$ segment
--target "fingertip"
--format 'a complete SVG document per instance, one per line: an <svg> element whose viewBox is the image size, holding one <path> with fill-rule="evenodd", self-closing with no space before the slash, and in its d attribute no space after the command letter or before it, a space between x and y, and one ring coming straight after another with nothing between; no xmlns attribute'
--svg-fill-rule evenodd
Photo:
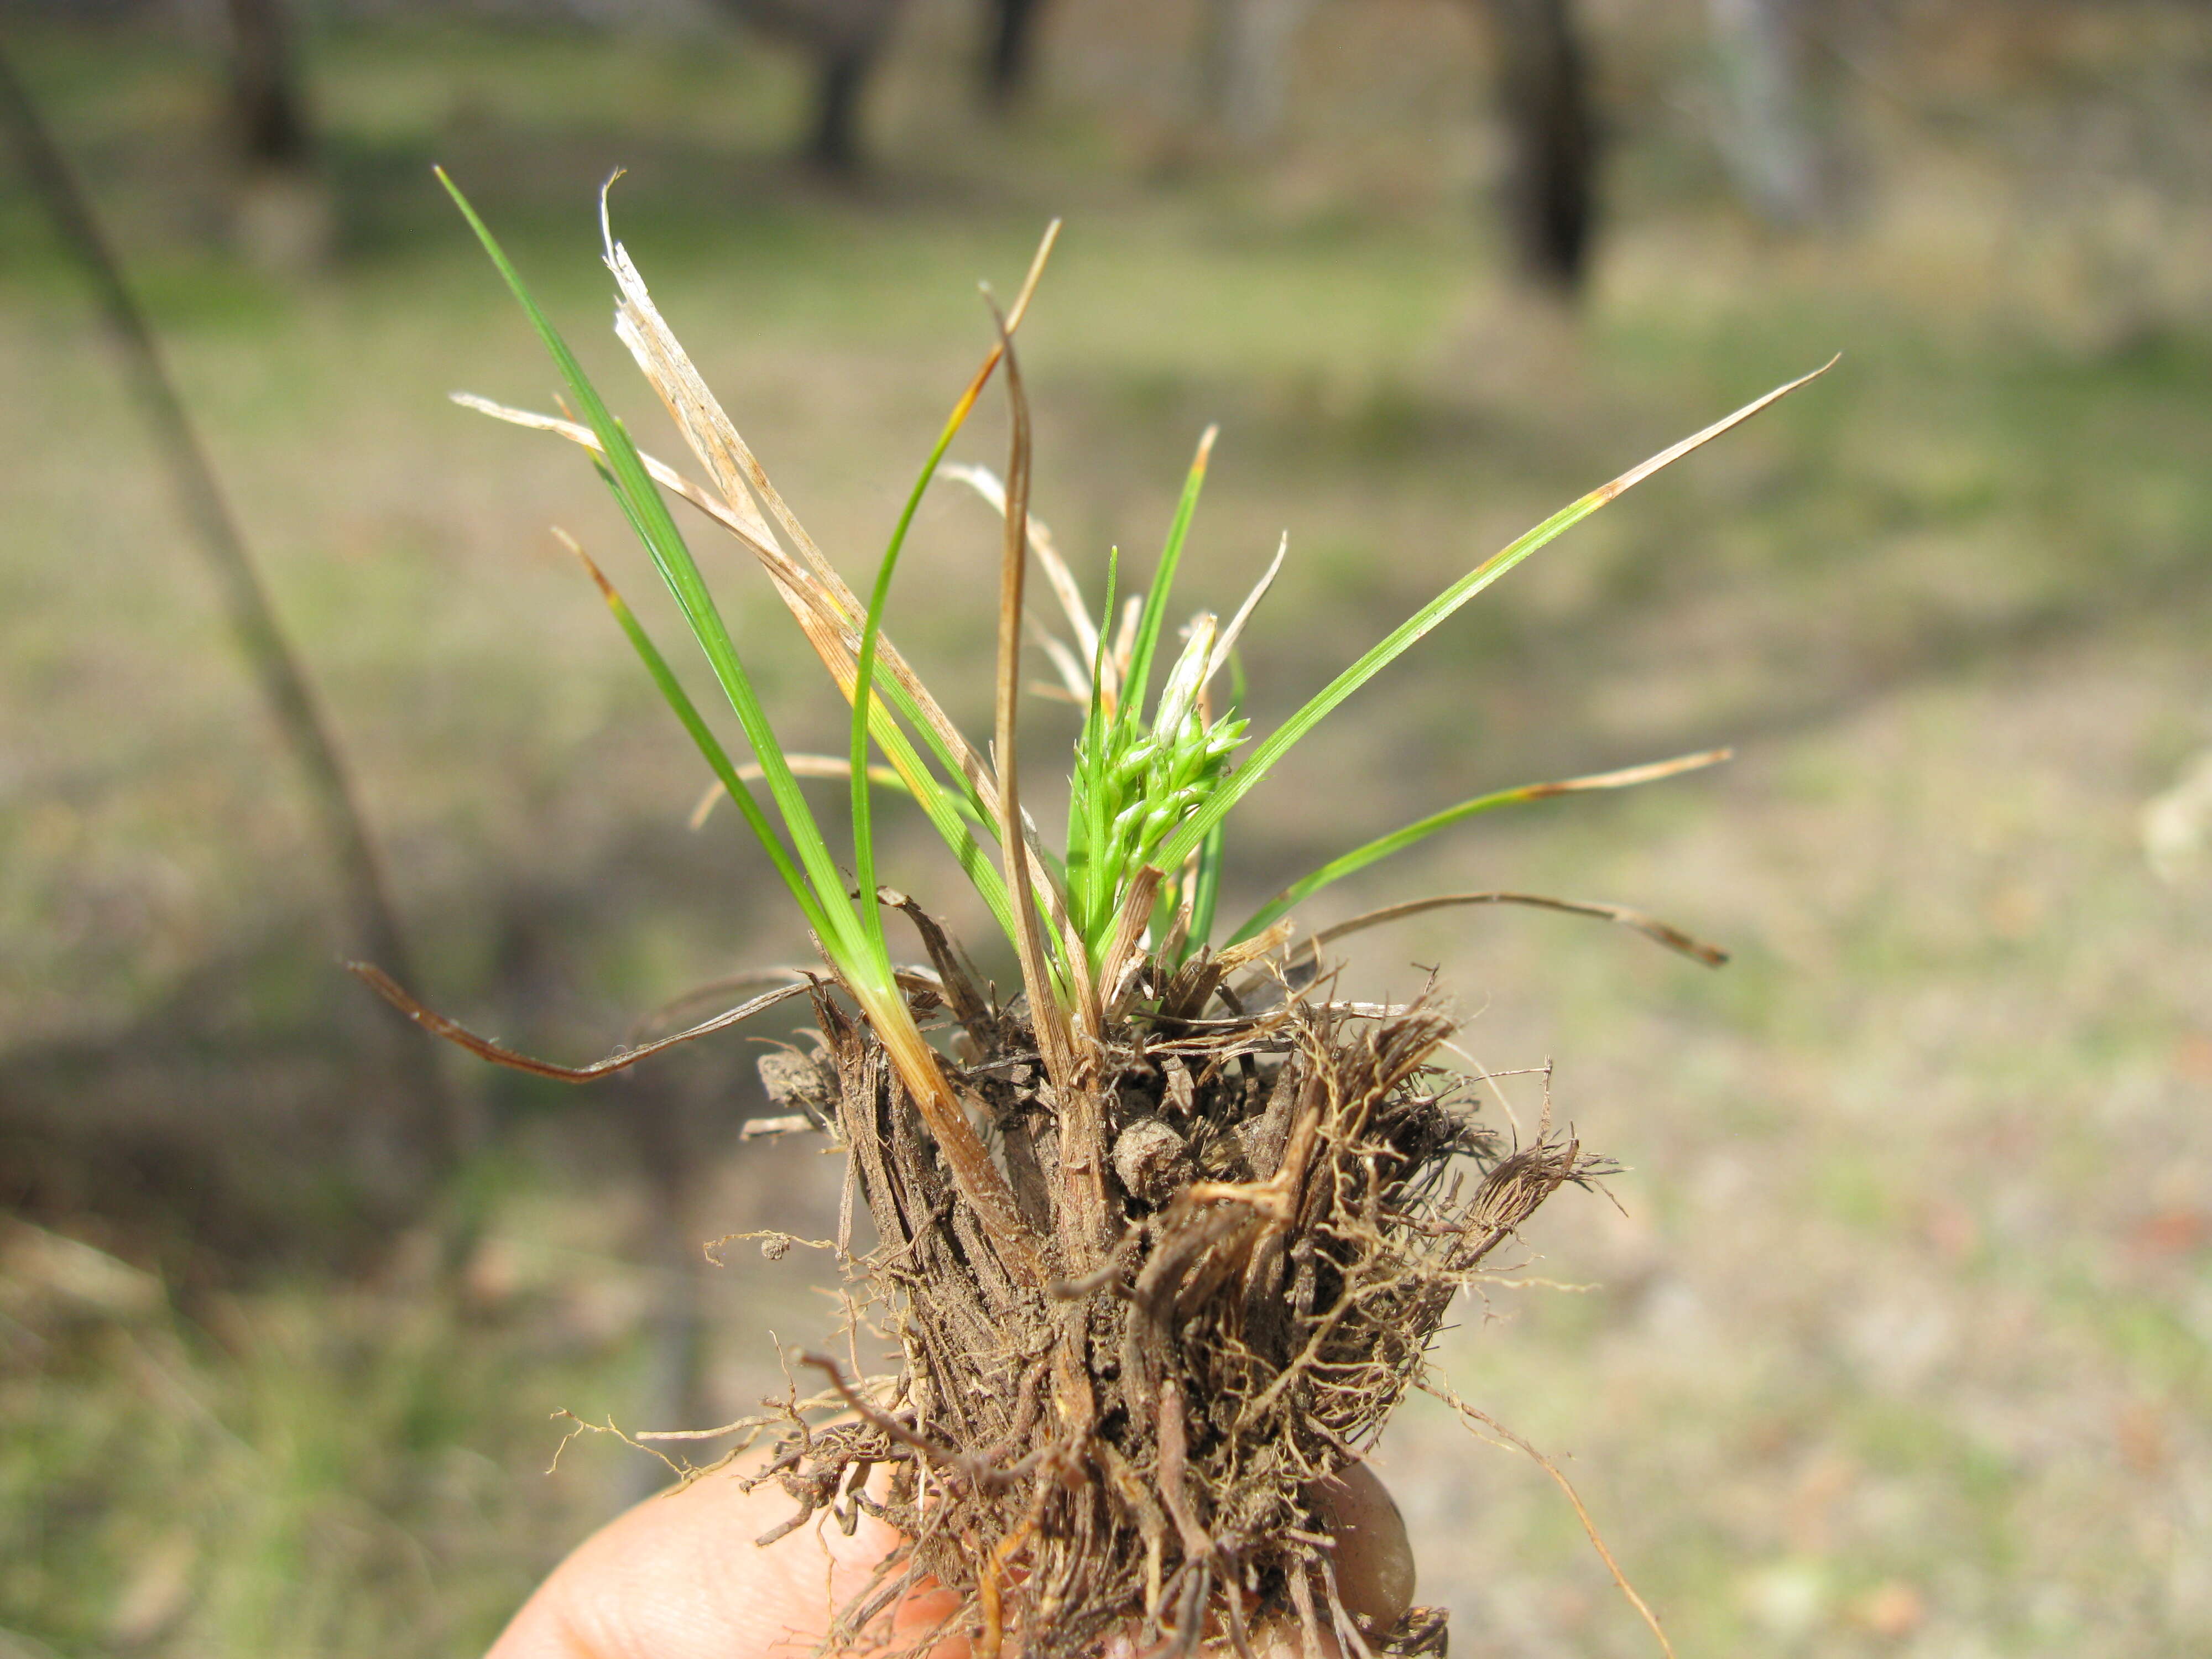
<svg viewBox="0 0 2212 1659"><path fill-rule="evenodd" d="M486 1659L803 1659L816 1653L839 1611L862 1592L901 1537L889 1524L863 1513L848 1535L823 1512L766 1547L757 1540L791 1516L793 1501L773 1481L748 1489L734 1471L706 1476L650 1498L608 1523L570 1555L529 1600ZM887 1632L893 1644L924 1635L957 1607L946 1593L923 1583L890 1612ZM964 1659L965 1644L940 1647L930 1659Z"/></svg>
<svg viewBox="0 0 2212 1659"><path fill-rule="evenodd" d="M1366 1464L1355 1462L1329 1480L1312 1483L1307 1489L1335 1544L1330 1560L1344 1607L1371 1632L1387 1632L1395 1627L1414 1604L1416 1571L1410 1540L1401 1513L1382 1482Z"/></svg>

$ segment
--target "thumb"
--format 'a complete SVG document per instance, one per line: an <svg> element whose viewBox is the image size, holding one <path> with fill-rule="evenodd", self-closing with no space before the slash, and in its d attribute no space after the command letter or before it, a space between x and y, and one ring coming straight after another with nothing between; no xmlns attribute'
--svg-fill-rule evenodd
<svg viewBox="0 0 2212 1659"><path fill-rule="evenodd" d="M493 1646L486 1659L806 1659L817 1653L837 1611L866 1589L878 1567L901 1540L893 1528L864 1513L849 1538L824 1514L765 1547L756 1540L790 1516L793 1501L772 1481L746 1491L734 1471L706 1476L637 1505L585 1541L543 1583ZM892 1649L919 1638L956 1608L950 1595L925 1582L899 1604L881 1632ZM965 1659L966 1642L955 1640L935 1648L929 1659Z"/></svg>

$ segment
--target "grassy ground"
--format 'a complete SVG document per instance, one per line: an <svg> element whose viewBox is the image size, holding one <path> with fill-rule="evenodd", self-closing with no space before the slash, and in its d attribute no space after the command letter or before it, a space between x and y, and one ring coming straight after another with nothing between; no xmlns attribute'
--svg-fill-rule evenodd
<svg viewBox="0 0 2212 1659"><path fill-rule="evenodd" d="M2185 9L2057 9L1982 31L1971 8L1838 88L1855 181L1832 233L1780 240L1744 222L1723 191L1697 118L1696 9L1605 19L1615 217L1586 316L1571 327L1513 294L1486 223L1468 208L1497 147L1466 93L1479 49L1455 11L1324 10L1290 135L1264 162L1233 164L1197 142L1158 70L1187 20L1070 3L1054 46L1049 103L1015 146L962 112L954 79L963 14L925 7L875 112L885 163L859 196L821 191L772 160L800 90L787 66L724 37L619 40L393 27L318 45L338 261L314 276L271 274L238 251L204 70L173 42L34 38L25 66L113 216L282 607L312 661L447 1006L580 1055L641 1008L740 963L792 959L805 947L759 902L763 872L682 821L700 782L649 688L544 526L584 538L645 605L641 562L574 457L441 400L463 387L548 401L551 374L434 191L427 163L442 160L509 238L588 361L614 368L589 193L627 162L617 222L665 309L833 551L878 544L911 469L986 336L972 281L1012 284L1042 217L1069 215L1050 286L1024 331L1039 404L1039 509L1095 570L1106 544L1141 556L1162 529L1197 430L1224 424L1193 557L1194 600L1231 603L1289 531L1291 558L1250 657L1264 726L1453 574L1554 505L1833 349L1848 354L1793 404L1607 512L1424 647L1233 825L1252 899L1356 839L1480 788L1734 741L1727 774L1486 822L1332 897L1316 920L1392 896L1516 886L1638 904L1726 942L1737 962L1717 975L1554 918L1481 913L1378 936L1354 957L1379 988L1438 966L1472 1016L1466 1045L1498 1068L1557 1061L1553 1108L1623 1158L1618 1208L1573 1194L1533 1237L1534 1276L1595 1288L1495 1291L1448 1341L1462 1392L1564 1457L1619 1553L1689 1653L2166 1656L2212 1641L2212 889L2163 886L2146 871L2140 805L2212 739L2212 165L2188 114L2212 58ZM0 1654L462 1652L588 1522L636 1487L628 1454L587 1441L544 1479L556 1406L629 1423L667 1404L652 1359L673 1231L702 1237L755 1224L806 1230L830 1198L805 1148L739 1148L743 1049L673 1061L658 1080L598 1096L497 1085L506 1128L467 1192L482 1222L457 1301L436 1295L432 1235L357 1239L343 1274L297 1243L321 1203L349 1210L348 1051L333 1048L327 895L283 759L260 723L59 255L18 195L0 198L0 1079L11 1114L197 1146L179 1126L218 1121L189 1240L231 1229L270 1253L216 1268L132 1210L161 1171L94 1164L0 1241ZM1381 1461L1416 1523L1428 1591L1457 1608L1455 1650L1501 1656L1645 1650L1554 1489L1418 1405ZM770 1328L796 1340L824 1309L797 1261L710 1276L705 1398L713 1413L777 1387ZM899 628L923 664L957 671L984 636L969 595L990 579L990 527L951 494L927 507ZM836 714L766 606L739 605L778 708L832 744ZM949 890L921 836L892 878L927 898Z"/></svg>

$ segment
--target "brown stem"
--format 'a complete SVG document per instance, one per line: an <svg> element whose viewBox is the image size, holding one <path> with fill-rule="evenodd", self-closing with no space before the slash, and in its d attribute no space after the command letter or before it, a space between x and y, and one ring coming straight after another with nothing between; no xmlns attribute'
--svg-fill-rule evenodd
<svg viewBox="0 0 2212 1659"><path fill-rule="evenodd" d="M1017 945L1034 1030L1057 1097L1066 1220L1071 1224L1079 1270L1089 1266L1106 1242L1103 1133L1085 1067L1080 1066L1066 1010L1060 1003L1032 897L1031 876L1019 805L1016 739L1031 447L1030 412L1013 343L1002 315L998 319L1012 427L1000 604L994 748L998 781L1000 828L1008 887L1017 921Z"/></svg>
<svg viewBox="0 0 2212 1659"><path fill-rule="evenodd" d="M679 1032L652 1042L623 1048L603 1060L577 1068L538 1060L474 1033L420 1002L380 968L367 963L348 962L346 968L416 1025L494 1063L536 1075L575 1083L588 1082L626 1068L660 1051L731 1027L772 1006L813 989L815 980L807 975Z"/></svg>
<svg viewBox="0 0 2212 1659"><path fill-rule="evenodd" d="M1398 903L1366 913L1316 933L1301 948L1317 955L1321 947L1336 939L1382 923L1445 907L1510 903L1607 920L1628 927L1706 966L1717 968L1728 963L1728 952L1645 914L1620 906L1561 899L1545 895L1496 891L1435 896Z"/></svg>

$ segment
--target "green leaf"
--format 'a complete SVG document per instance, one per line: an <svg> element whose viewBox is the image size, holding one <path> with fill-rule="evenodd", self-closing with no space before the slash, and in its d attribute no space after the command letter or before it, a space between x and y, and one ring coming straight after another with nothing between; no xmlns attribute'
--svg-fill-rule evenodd
<svg viewBox="0 0 2212 1659"><path fill-rule="evenodd" d="M1072 921L1085 942L1095 968L1110 925L1110 894L1104 886L1108 829L1105 796L1106 751L1109 726L1103 710L1103 684L1118 584L1119 547L1109 547L1103 619L1091 671L1091 687L1084 726L1077 744L1068 818L1068 901Z"/></svg>
<svg viewBox="0 0 2212 1659"><path fill-rule="evenodd" d="M1494 808L1552 798L1561 794L1634 786L1709 766L1729 758L1733 751L1723 749L1678 757L1673 760L1561 781L1522 786L1475 797L1425 817L1342 855L1290 885L1254 915L1225 943L1234 945L1255 935L1312 894L1442 830Z"/></svg>
<svg viewBox="0 0 2212 1659"><path fill-rule="evenodd" d="M1124 721L1140 719L1148 688L1149 672L1164 620L1173 582L1205 477L1218 427L1209 426L1202 434L1186 481L1152 585L1146 596L1127 674L1121 690L1118 716ZM1112 620L1110 606L1103 621L1110 628Z"/></svg>
<svg viewBox="0 0 2212 1659"><path fill-rule="evenodd" d="M1225 824L1217 822L1200 844L1197 856L1194 885L1194 908L1185 955L1209 943L1216 915L1224 853ZM1229 943L1236 943L1247 935L1242 932Z"/></svg>
<svg viewBox="0 0 2212 1659"><path fill-rule="evenodd" d="M441 168L435 171L538 331L600 445L609 474L629 517L642 538L744 731L811 886L823 927L818 935L842 969L875 986L890 984L889 962L879 951L872 951L820 830L800 792L703 578L627 430L614 418L566 343L529 293L515 268L467 199Z"/></svg>
<svg viewBox="0 0 2212 1659"><path fill-rule="evenodd" d="M663 655L618 592L580 547L570 539L568 544L580 558L660 692L769 856L811 927L819 934L825 932L823 920L802 875L739 773Z"/></svg>
<svg viewBox="0 0 2212 1659"><path fill-rule="evenodd" d="M1836 360L1776 389L1653 457L1550 516L1457 580L1347 668L1263 742L1163 847L1156 861L1166 869L1178 868L1211 830L1313 727L1389 663L1527 557L1639 483L1827 371Z"/></svg>
<svg viewBox="0 0 2212 1659"><path fill-rule="evenodd" d="M857 656L850 741L851 793L855 863L864 921L875 950L884 951L880 910L870 899L876 887L872 810L866 756L874 700L874 672L883 619L896 567L917 509L952 440L959 431L975 401L972 392L956 404L904 505L879 565L870 598ZM1000 921L1012 937L1014 920L1000 883ZM976 850L976 864L988 869L980 848L963 829L963 840ZM963 870L975 878L963 857ZM954 844L957 857L963 848Z"/></svg>
<svg viewBox="0 0 2212 1659"><path fill-rule="evenodd" d="M1000 337L954 406L902 511L878 570L856 653L849 763L856 864L863 896L874 891L874 854L866 751L869 732L899 759L905 780L1018 953L1022 945L1018 918L999 873L962 815L980 827L988 824L981 798L944 735L921 715L917 702L896 680L885 689L890 701L933 748L960 795L956 799L935 786L891 718L875 721L875 663L891 579L916 511L953 438L960 431L995 367L1004 358L1012 376L1011 335L1027 309L1059 234L1060 221L1054 219L1043 235L1011 313L1000 320ZM870 899L864 910L872 944L883 953L881 916Z"/></svg>

